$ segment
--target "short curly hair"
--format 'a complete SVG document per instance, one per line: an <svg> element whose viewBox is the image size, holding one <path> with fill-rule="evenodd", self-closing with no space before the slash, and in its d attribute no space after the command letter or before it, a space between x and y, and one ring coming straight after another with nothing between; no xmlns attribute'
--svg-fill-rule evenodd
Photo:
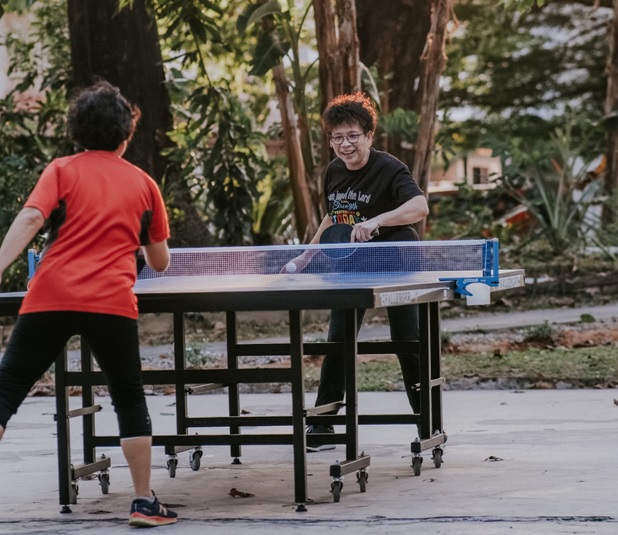
<svg viewBox="0 0 618 535"><path fill-rule="evenodd" d="M82 90L70 103L67 121L72 138L82 149L112 151L116 150L122 142L131 140L141 113L138 107L127 100L121 93L119 88L105 81L100 81Z"/></svg>
<svg viewBox="0 0 618 535"><path fill-rule="evenodd" d="M375 105L371 99L360 91L352 94L343 94L333 98L328 104L322 115L322 122L324 130L329 134L335 129L344 125L349 125L358 124L364 133L374 133L377 125L377 115Z"/></svg>

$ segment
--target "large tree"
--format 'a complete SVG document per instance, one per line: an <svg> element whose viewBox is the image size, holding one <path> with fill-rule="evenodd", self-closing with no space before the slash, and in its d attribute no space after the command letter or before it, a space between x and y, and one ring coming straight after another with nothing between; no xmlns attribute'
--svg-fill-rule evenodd
<svg viewBox="0 0 618 535"><path fill-rule="evenodd" d="M361 63L377 69L379 81L379 101L382 115L400 109L417 112L417 141L411 150L397 137L382 145L409 164L421 186L426 188L433 148L440 78L444 65L444 45L451 0L393 0L383 4L348 0L312 0L316 30L316 44L319 55L320 112L334 95L361 90ZM290 168L294 194L300 196L306 189L301 185L309 183L314 213L322 213L321 178L325 166L332 156L324 132L321 138L319 159L313 154L310 128L305 104L306 76L299 76L294 47L301 29L293 26L293 10L288 1L288 10L282 10L279 0L260 0L248 14L249 22L270 16L269 23L262 26L270 38L261 37L253 61L265 72L264 66L272 67L286 135L292 137L286 141L289 154L298 155L290 149L295 147L295 136L299 136L303 154L302 169L297 158L292 159ZM296 202L299 237L307 239L313 232L307 232L308 217L299 220L299 207L306 207L304 201ZM290 60L293 82L287 82L281 69L281 62L286 53ZM294 110L285 104L287 87L293 87Z"/></svg>
<svg viewBox="0 0 618 535"><path fill-rule="evenodd" d="M414 111L418 119L416 142L411 147L396 136L385 140L384 147L409 165L415 172L415 178L425 190L428 183L431 158L433 153L437 109L440 90L439 81L445 65L445 51L446 28L450 16L451 0L394 0L384 3L357 1L358 21L358 32L360 44L360 59L367 66L376 66L380 93L381 113L385 115L399 109Z"/></svg>
<svg viewBox="0 0 618 535"><path fill-rule="evenodd" d="M254 0L251 13L260 13L253 21L263 21L262 29L269 39L252 34L250 39L257 39L256 59L268 59L258 66L272 72L284 122L284 134L294 185L298 235L303 240L312 234L322 206L320 186L323 167L331 157L325 139L316 135L316 123L327 100L336 94L360 89L359 40L361 55L364 46L367 52L364 63L376 67L382 80L382 111L384 115L397 108L418 111L420 135L414 151L409 151L396 139L389 148L412 166L417 165L417 178L421 184L427 183L425 164L431 156L439 80L443 60L442 47L449 0L425 0L421 2L394 0L379 8L376 3L347 0L320 0L306 1L300 10L298 2L288 0L284 10L277 0ZM193 205L195 182L186 167L176 176L173 165L182 165L182 160L170 158L176 148L168 137L172 124L156 22L165 21L163 40L174 40L175 63L181 63L181 68L196 70L209 82L204 73L210 48L203 46L218 26L205 12L228 16L241 3L234 0L215 2L206 0L68 0L75 87L85 85L100 76L114 82L143 109L143 119L128 157L159 180L165 175L164 186L174 212L185 225L174 232L180 244L205 244L208 234ZM307 90L315 91L311 64L303 66L299 52L300 39L309 35L303 26L308 7L313 7L316 21L317 47L320 55L319 78L320 108L308 100ZM186 158L221 141L219 137L194 139L203 146L187 145ZM221 185L221 180L206 177L197 185L198 193ZM224 189L244 184L233 176L223 176ZM197 88L190 96L212 104L214 93L203 95ZM213 125L212 116L218 111L213 108L202 112L204 125ZM192 122L189 133L199 132L200 124ZM287 54L291 67L284 69L282 59ZM374 30L369 29L378 18L382 23ZM312 210L307 203L307 191L311 193ZM363 9L357 25L356 8ZM204 170L222 167L201 165ZM226 6L229 10L223 14L219 6Z"/></svg>
<svg viewBox="0 0 618 535"><path fill-rule="evenodd" d="M151 13L147 12L144 0L134 0L132 9L124 9L118 12L116 0L68 0L68 14L74 87L85 87L102 78L119 87L128 98L139 105L142 113L136 134L127 152L127 158L160 181L165 171L166 163L160 151L168 145L166 134L172 127L172 117L170 111L170 99L166 88L157 28Z"/></svg>
<svg viewBox="0 0 618 535"><path fill-rule="evenodd" d="M331 99L339 94L355 92L361 90L359 60L359 41L357 29L357 21L356 6L353 0L336 0L335 4L330 0L313 0L314 14L316 29L316 42L319 55L320 111L324 110ZM314 183L322 185L320 179L326 164L331 158L331 151L329 141L326 135L322 135L320 157L320 164L314 176ZM324 206L320 186L314 189L321 194L318 196L320 206Z"/></svg>
<svg viewBox="0 0 618 535"><path fill-rule="evenodd" d="M420 79L423 68L423 56L431 26L432 0L392 0L388 2L372 2L356 0L358 37L360 42L360 59L366 66L375 66L378 74L378 87L380 91L381 113L388 113L398 108L419 111L421 103ZM389 146L389 150L401 153L401 147Z"/></svg>
<svg viewBox="0 0 618 535"><path fill-rule="evenodd" d="M577 110L577 116L586 120L598 120L601 115L605 115L608 131L605 155L605 165L600 167L604 190L608 198L603 210L603 224L616 223L618 216L618 137L615 117L618 113L618 2L614 0L574 0L567 2L560 0L501 0L500 5L518 10L524 23L528 20L536 26L531 37L536 46L520 47L515 60L522 64L528 63L527 75L521 76L521 69L511 69L512 75L504 79L506 87L510 89L513 96L512 103L525 113L527 108L564 110L570 106ZM564 118L564 113L558 113L548 125L540 122L528 123L529 133L536 134ZM492 62L494 72L504 71L501 67L512 58L503 57L501 62ZM548 35L553 37L554 46L548 46ZM569 36L564 43L560 43L560 37ZM491 97L491 92L485 92L486 100ZM503 120L499 126L509 126ZM546 137L542 131L539 139ZM506 18L511 19L509 10ZM524 139L532 137L524 134ZM474 1L464 2L473 5Z"/></svg>
<svg viewBox="0 0 618 535"><path fill-rule="evenodd" d="M123 93L140 107L142 114L135 136L126 154L127 159L145 170L160 182L165 174L168 178L166 196L173 211L183 215L173 220L174 225L172 243L176 245L203 245L209 242L209 233L193 204L187 187L180 180L174 180L174 170L167 158L163 154L163 149L173 146L167 134L172 128L172 118L157 27L152 10L147 9L146 0L133 0L130 7L118 10L118 0L67 0L73 81L75 88L86 86L101 78L120 87Z"/></svg>
<svg viewBox="0 0 618 535"><path fill-rule="evenodd" d="M375 67L378 74L378 86L380 94L381 114L385 116L398 110L412 112L417 121L414 135L409 131L408 136L413 138L414 143L408 143L399 135L383 137L383 147L408 164L421 188L427 190L434 148L441 75L446 64L445 49L447 26L451 13L451 0L392 0L388 2L370 2L356 0L358 21L357 25L360 44L360 59L366 65ZM418 231L423 235L424 225L418 224Z"/></svg>
<svg viewBox="0 0 618 535"><path fill-rule="evenodd" d="M459 134L460 138L470 137L469 147L477 144L483 133L495 136L544 141L557 124L562 122L570 109L576 110L580 119L595 120L602 116L606 82L603 74L607 53L607 25L609 18L607 9L593 9L578 2L546 4L543 8L520 14L507 11L492 0L460 0L454 7L459 26L448 47L449 60L445 74L445 85L441 98L445 110L465 120Z"/></svg>

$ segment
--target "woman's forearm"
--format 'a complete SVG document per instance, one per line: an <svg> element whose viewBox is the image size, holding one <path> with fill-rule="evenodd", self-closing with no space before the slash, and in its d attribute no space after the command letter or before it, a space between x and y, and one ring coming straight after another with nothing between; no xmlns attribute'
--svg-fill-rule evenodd
<svg viewBox="0 0 618 535"><path fill-rule="evenodd" d="M21 210L16 217L10 227L0 247L0 276L13 262L30 242L43 226L45 221L43 214L38 209L25 207Z"/></svg>

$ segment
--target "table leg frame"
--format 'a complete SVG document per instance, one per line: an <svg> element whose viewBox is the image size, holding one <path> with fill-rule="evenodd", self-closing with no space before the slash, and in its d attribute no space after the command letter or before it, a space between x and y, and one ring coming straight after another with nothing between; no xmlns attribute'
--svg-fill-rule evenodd
<svg viewBox="0 0 618 535"><path fill-rule="evenodd" d="M345 415L321 415L305 408L304 371L304 355L324 353L324 344L303 343L302 310L289 310L289 344L247 344L238 342L236 312L226 312L228 370L186 370L185 324L183 312L173 312L175 370L146 372L158 378L166 376L165 384L176 384L176 436L154 436L153 445L164 445L167 453L175 458L177 452L209 444L228 444L235 463L240 463L241 444L292 444L294 455L294 499L298 511L304 511L307 500L307 463L305 426L309 422L345 424L345 435L328 436L331 442L345 440L345 460L330 466L330 475L335 480L355 470L363 475L370 462L370 456L358 453L358 425L370 424L418 423L421 437L410 445L414 457L425 450L438 447L447 440L442 427L442 379L440 375L440 330L439 303L419 304L420 322L420 342L411 342L420 353L420 384L421 412L415 415L358 415L357 358L359 346L373 353L383 346L386 353L401 345L385 342L359 344L357 338L357 315L354 309L345 311L345 332L343 344L332 344L341 350L345 359L346 383ZM261 350L268 354L290 355L290 369L271 371L274 382L285 376L292 387L292 417L249 417L241 415L239 385L247 376L238 365L238 356ZM81 383L83 408L93 404L92 384L103 384L101 375L92 371L92 358L86 345L83 351L81 372L66 372L66 353L58 359L56 374L56 401L58 436L59 491L60 503L70 512L68 505L77 502L75 472L71 464L68 390L70 386ZM193 418L188 415L187 397L192 392L186 385L213 376L212 387L228 387L229 418ZM95 436L94 414L79 414L84 417L84 461L96 467L96 446L119 445L119 438ZM292 435L241 435L242 425L292 425ZM228 427L229 435L188 435L188 429L196 427L222 426Z"/></svg>

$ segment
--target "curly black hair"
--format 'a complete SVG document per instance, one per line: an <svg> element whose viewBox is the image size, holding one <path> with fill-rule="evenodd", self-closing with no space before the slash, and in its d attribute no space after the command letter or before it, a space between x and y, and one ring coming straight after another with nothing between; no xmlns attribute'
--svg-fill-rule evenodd
<svg viewBox="0 0 618 535"><path fill-rule="evenodd" d="M93 150L115 151L125 140L130 141L133 135L141 113L138 107L127 100L121 93L119 88L105 81L100 81L82 91L70 102L67 120L69 129L73 139L82 149Z"/></svg>
<svg viewBox="0 0 618 535"><path fill-rule="evenodd" d="M322 115L322 122L324 130L329 134L335 129L344 125L351 125L358 124L364 133L374 132L377 124L377 115L375 106L372 100L360 91L352 94L344 94L334 97L328 104Z"/></svg>

